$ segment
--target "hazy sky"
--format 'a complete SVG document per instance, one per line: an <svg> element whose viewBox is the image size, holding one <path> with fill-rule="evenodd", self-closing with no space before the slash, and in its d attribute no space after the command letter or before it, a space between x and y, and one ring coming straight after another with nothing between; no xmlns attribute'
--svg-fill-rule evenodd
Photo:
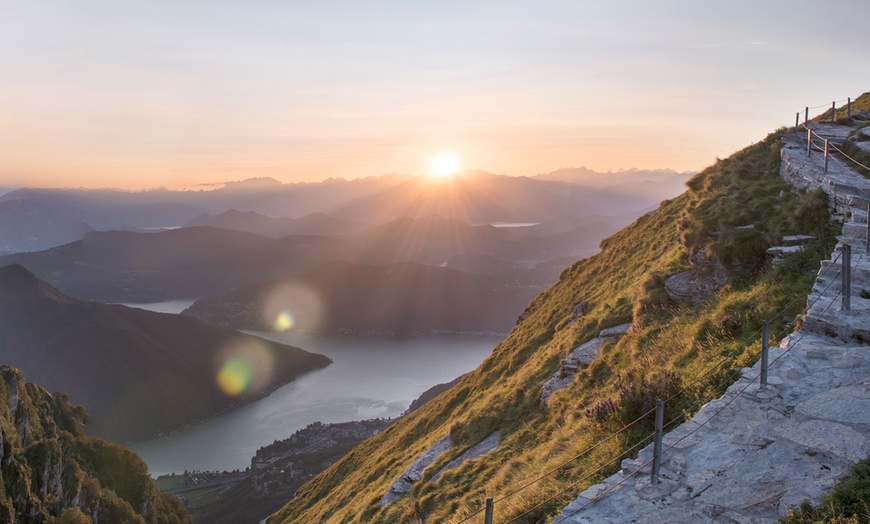
<svg viewBox="0 0 870 524"><path fill-rule="evenodd" d="M0 0L0 186L188 187L201 183L269 176L285 181L316 181L335 176L353 178L393 172L426 173L430 157L447 150L455 152L462 167L512 175L532 175L570 166L598 169L645 168L699 169L794 121L795 111L870 91L870 3L866 0L768 0L370 1L42 1Z"/></svg>

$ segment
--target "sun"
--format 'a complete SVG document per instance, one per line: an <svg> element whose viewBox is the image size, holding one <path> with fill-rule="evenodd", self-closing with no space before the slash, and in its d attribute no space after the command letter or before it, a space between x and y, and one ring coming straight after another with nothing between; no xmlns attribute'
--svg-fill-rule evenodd
<svg viewBox="0 0 870 524"><path fill-rule="evenodd" d="M455 174L458 170L459 161L457 156L451 152L445 152L431 158L430 159L430 176L437 178L448 178Z"/></svg>

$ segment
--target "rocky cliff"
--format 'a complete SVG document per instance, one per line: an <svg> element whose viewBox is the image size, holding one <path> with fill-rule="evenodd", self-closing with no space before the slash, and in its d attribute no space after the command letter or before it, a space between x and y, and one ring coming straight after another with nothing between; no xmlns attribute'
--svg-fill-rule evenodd
<svg viewBox="0 0 870 524"><path fill-rule="evenodd" d="M86 438L81 430L87 419L87 412L80 406L73 406L64 394L52 395L39 386L27 382L21 372L8 366L0 366L0 473L3 489L0 493L0 521L7 523L61 522L66 523L189 523L189 518L177 499L158 490L149 476L145 464L132 452L104 440Z"/></svg>

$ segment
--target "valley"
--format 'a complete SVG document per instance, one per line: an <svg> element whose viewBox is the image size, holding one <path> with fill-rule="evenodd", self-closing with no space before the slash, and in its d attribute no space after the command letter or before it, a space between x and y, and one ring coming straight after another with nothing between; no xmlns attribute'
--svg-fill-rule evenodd
<svg viewBox="0 0 870 524"><path fill-rule="evenodd" d="M563 0L488 2L133 2L5 2L0 29L0 524L870 524L870 103L868 55L867 0L836 0L812 6L791 2L567 2Z"/></svg>
<svg viewBox="0 0 870 524"><path fill-rule="evenodd" d="M514 325L531 300L554 280L569 262L595 253L598 242L653 204L655 196L639 193L622 201L626 188L585 188L570 180L547 181L478 174L433 188L429 181L396 176L360 181L286 186L265 180L231 184L214 192L191 194L158 191L130 195L107 191L18 189L1 198L12 214L0 231L12 253L0 257L4 335L0 355L49 387L67 392L90 411L87 432L130 444L155 477L198 471L246 471L258 450L320 423L327 429L366 420L396 420L427 388L451 381L477 367ZM6 223L37 232L15 209L27 209L69 224L82 219L81 237L45 237L42 244L15 244L13 230L4 238ZM362 433L328 449L311 476L333 462L362 439ZM246 489L254 476L213 477L214 487ZM283 204L304 202L291 216L265 214ZM634 178L688 176L668 172L627 174ZM270 492L274 511L292 492ZM39 312L40 324L24 322ZM408 204L384 207L385 199Z"/></svg>

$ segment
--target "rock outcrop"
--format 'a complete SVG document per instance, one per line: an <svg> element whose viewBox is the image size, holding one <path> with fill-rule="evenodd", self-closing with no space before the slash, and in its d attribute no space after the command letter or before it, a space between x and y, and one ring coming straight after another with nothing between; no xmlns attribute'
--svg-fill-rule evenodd
<svg viewBox="0 0 870 524"><path fill-rule="evenodd" d="M381 501L380 506L384 507L394 502L412 490L414 485L422 479L424 470L431 465L453 446L450 436L446 434L418 457L399 478L394 481L388 492ZM494 451L498 448L501 431L495 431L476 445L468 449L458 457L447 464L431 478L431 482L436 483L445 472L462 466L466 461L478 458Z"/></svg>
<svg viewBox="0 0 870 524"><path fill-rule="evenodd" d="M666 291L671 300L684 304L699 304L719 289L728 281L728 271L720 264L708 261L700 254L696 254L691 259L693 268L689 270L674 275L665 280L664 285Z"/></svg>
<svg viewBox="0 0 870 524"><path fill-rule="evenodd" d="M550 398L552 394L567 387L574 381L577 371L583 367L587 366L597 359L603 346L608 339L622 336L628 332L632 324L628 323L602 330L597 337L579 346L570 352L561 364L560 369L542 386L541 405L546 409Z"/></svg>
<svg viewBox="0 0 870 524"><path fill-rule="evenodd" d="M445 435L418 457L399 478L395 480L384 497L381 501L380 506L384 507L400 498L405 494L411 491L414 484L422 478L423 471L433 463L445 452L453 445L449 435Z"/></svg>
<svg viewBox="0 0 870 524"><path fill-rule="evenodd" d="M451 461L432 477L431 482L438 482L443 474L448 471L459 467L469 460L476 459L494 451L498 448L501 431L495 431L479 443L466 451L455 459Z"/></svg>

